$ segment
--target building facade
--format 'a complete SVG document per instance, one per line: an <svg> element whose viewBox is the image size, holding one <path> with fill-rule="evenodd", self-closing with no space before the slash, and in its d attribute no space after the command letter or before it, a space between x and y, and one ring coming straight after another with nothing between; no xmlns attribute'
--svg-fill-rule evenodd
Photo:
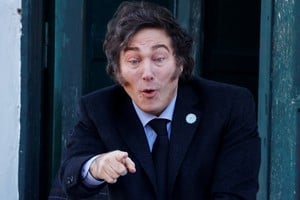
<svg viewBox="0 0 300 200"><path fill-rule="evenodd" d="M76 120L76 105L80 96L94 90L112 84L111 80L105 75L105 57L101 49L107 22L122 0L62 0L11 0L0 3L0 86L2 95L0 99L0 111L1 126L0 143L2 159L0 169L0 196L8 200L23 199L21 200L47 199L52 182L55 177L68 132ZM193 54L196 62L195 73L202 77L247 87L253 94L257 103L258 123L260 135L262 139L262 163L260 173L260 189L258 195L258 200L295 200L300 198L300 49L300 2L292 0L254 0L250 2L213 0L151 0L169 8L193 37L195 42Z"/></svg>

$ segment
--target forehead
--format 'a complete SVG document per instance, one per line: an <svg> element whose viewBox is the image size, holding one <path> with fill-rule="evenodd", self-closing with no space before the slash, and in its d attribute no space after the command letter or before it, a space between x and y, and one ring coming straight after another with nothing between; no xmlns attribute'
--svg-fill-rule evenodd
<svg viewBox="0 0 300 200"><path fill-rule="evenodd" d="M140 48L158 46L165 46L169 49L171 50L171 39L164 29L154 28L144 28L135 33L129 41L127 45L124 49L126 52L126 49L135 48Z"/></svg>

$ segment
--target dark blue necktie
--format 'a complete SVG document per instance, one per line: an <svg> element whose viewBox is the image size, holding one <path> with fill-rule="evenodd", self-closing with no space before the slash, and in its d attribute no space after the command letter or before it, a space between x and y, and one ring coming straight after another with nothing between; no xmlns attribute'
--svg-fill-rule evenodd
<svg viewBox="0 0 300 200"><path fill-rule="evenodd" d="M149 122L149 124L154 131L156 132L157 136L157 137L153 146L152 153L153 162L155 167L159 197L158 199L161 200L166 200L167 198L167 177L168 159L169 143L167 130L166 125L168 121L169 120L165 119L155 118Z"/></svg>

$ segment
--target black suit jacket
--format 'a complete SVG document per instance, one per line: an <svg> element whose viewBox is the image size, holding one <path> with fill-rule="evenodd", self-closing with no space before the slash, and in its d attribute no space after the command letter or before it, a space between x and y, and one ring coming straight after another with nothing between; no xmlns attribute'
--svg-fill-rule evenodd
<svg viewBox="0 0 300 200"><path fill-rule="evenodd" d="M169 199L177 200L240 199L251 200L256 199L256 193L258 189L258 174L260 162L260 141L257 131L255 108L252 96L248 90L238 87L209 81L202 79L195 78L186 82L180 82L178 92L172 124L170 146L168 177L168 191ZM119 178L117 183L108 185L110 199L151 200L155 199L157 190L155 183L155 174L150 152L142 125L133 107L131 100L122 87L116 85L90 94L82 98L80 105L80 120L72 132L67 148L66 157L61 167L60 174L60 179L65 190L72 199L77 199L97 193L105 184L93 189L88 188L83 185L81 175L81 168L86 161L95 155L115 150L120 150L128 152L130 157L136 164L136 173L127 175ZM189 114L193 114L197 117L195 123L188 123L185 117Z"/></svg>

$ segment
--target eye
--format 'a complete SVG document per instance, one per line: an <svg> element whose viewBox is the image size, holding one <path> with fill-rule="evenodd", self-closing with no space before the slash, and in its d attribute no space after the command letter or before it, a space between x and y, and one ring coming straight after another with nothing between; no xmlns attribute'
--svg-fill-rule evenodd
<svg viewBox="0 0 300 200"><path fill-rule="evenodd" d="M160 56L156 58L155 57L154 61L159 64L163 63L164 62L166 58L164 56Z"/></svg>
<svg viewBox="0 0 300 200"><path fill-rule="evenodd" d="M140 62L140 60L136 59L129 59L128 62L131 66L138 66Z"/></svg>

